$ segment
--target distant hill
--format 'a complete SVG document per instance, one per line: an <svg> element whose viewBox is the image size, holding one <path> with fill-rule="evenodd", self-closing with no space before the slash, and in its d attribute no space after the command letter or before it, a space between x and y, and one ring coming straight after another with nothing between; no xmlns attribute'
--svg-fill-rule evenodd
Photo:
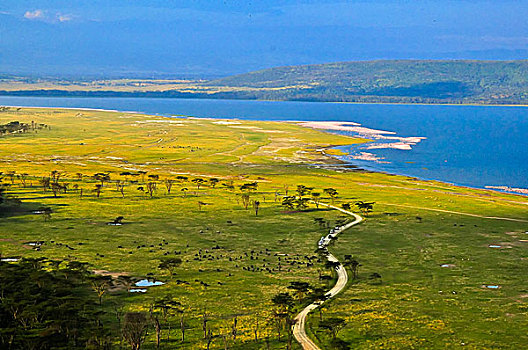
<svg viewBox="0 0 528 350"><path fill-rule="evenodd" d="M394 102L426 102L475 103L528 103L528 60L507 61L435 60L382 60L380 61L348 62L273 68L229 77L208 82L209 86L219 86L237 88L260 88L277 89L263 92L258 97L263 99L337 101Z"/></svg>
<svg viewBox="0 0 528 350"><path fill-rule="evenodd" d="M165 80L117 80L99 81L91 83L70 81L64 82L57 82L41 80L37 83L25 81L12 82L4 81L0 86L0 95L79 96L101 96L240 99L362 102L421 103L463 103L486 104L528 104L528 60L503 61L447 60L379 60L377 61L347 62L272 68L208 81L200 80L191 81Z"/></svg>

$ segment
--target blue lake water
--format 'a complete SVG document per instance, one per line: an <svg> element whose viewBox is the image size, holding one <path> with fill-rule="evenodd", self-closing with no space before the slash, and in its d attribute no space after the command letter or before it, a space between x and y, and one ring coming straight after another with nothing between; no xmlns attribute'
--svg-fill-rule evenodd
<svg viewBox="0 0 528 350"><path fill-rule="evenodd" d="M392 131L402 137L419 136L427 138L408 150L382 148L365 150L365 145L342 148L353 156L342 158L362 168L443 181L475 187L494 186L507 186L528 189L528 108L519 107L416 105L358 104L299 102L281 102L226 100L134 98L58 98L36 97L0 97L0 105L95 108L142 112L150 114L171 116L181 115L201 117L276 120L343 121L360 123L363 127ZM380 162L352 159L354 155L365 151L384 160Z"/></svg>

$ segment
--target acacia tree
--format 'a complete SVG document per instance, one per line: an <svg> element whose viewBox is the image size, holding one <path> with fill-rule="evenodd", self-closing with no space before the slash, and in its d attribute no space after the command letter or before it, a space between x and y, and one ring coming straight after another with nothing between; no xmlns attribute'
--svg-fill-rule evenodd
<svg viewBox="0 0 528 350"><path fill-rule="evenodd" d="M368 216L371 211L372 213L373 208L373 204L374 206L375 202L369 202L359 201L355 203L355 204L362 213L366 216Z"/></svg>
<svg viewBox="0 0 528 350"><path fill-rule="evenodd" d="M350 210L351 208L351 207L350 203L344 203L340 206L345 210Z"/></svg>
<svg viewBox="0 0 528 350"><path fill-rule="evenodd" d="M322 319L322 315L323 303L330 298L330 296L327 291L323 288L318 287L313 289L309 296L312 302L317 303L319 304L318 308L319 312L319 317L321 321Z"/></svg>
<svg viewBox="0 0 528 350"><path fill-rule="evenodd" d="M143 312L128 312L124 315L123 332L123 336L126 341L131 345L132 350L140 350L141 346L145 340L147 335L148 324L147 315Z"/></svg>
<svg viewBox="0 0 528 350"><path fill-rule="evenodd" d="M220 180L216 178L212 178L210 179L209 180L210 184L212 188L215 188L216 185L219 181Z"/></svg>
<svg viewBox="0 0 528 350"><path fill-rule="evenodd" d="M161 260L160 264L157 267L163 270L167 270L172 278L175 269L181 265L182 261L181 259L176 257L177 258L169 258Z"/></svg>
<svg viewBox="0 0 528 350"><path fill-rule="evenodd" d="M358 272L359 268L361 265L356 259L349 255L346 255L344 264L345 266L349 266L353 273L353 278L356 279L357 279L358 275Z"/></svg>
<svg viewBox="0 0 528 350"><path fill-rule="evenodd" d="M169 179L165 179L164 182L165 186L167 190L167 193L170 195L172 187L173 187L174 181L175 180Z"/></svg>
<svg viewBox="0 0 528 350"><path fill-rule="evenodd" d="M202 201L198 201L199 211L201 211L203 206L206 206L210 204Z"/></svg>
<svg viewBox="0 0 528 350"><path fill-rule="evenodd" d="M99 304L102 305L102 300L103 296L111 285L112 278L109 276L102 276L99 275L92 277L91 284L92 288L96 293L99 299Z"/></svg>
<svg viewBox="0 0 528 350"><path fill-rule="evenodd" d="M278 334L279 343L281 338L281 332L285 326L286 320L291 316L293 309L292 311L294 305L294 301L292 297L289 293L277 293L272 299L272 303L275 304L276 308L274 312L274 318L276 322L276 326Z"/></svg>
<svg viewBox="0 0 528 350"><path fill-rule="evenodd" d="M40 185L42 186L44 191L46 191L50 188L50 184L51 180L50 177L42 177L39 181Z"/></svg>
<svg viewBox="0 0 528 350"><path fill-rule="evenodd" d="M175 178L182 183L188 180L188 177L180 175L179 175Z"/></svg>
<svg viewBox="0 0 528 350"><path fill-rule="evenodd" d="M345 327L346 323L345 319L334 317L330 317L332 318L329 318L319 322L319 327L326 330L330 331L334 340L336 339L338 333L341 329Z"/></svg>
<svg viewBox="0 0 528 350"><path fill-rule="evenodd" d="M146 185L147 188L146 191L150 196L152 198L155 191L156 191L157 187L157 183L155 182L148 182Z"/></svg>
<svg viewBox="0 0 528 350"><path fill-rule="evenodd" d="M313 201L316 205L317 209L319 206L319 201L321 194L322 193L316 192L312 192L311 195Z"/></svg>
<svg viewBox="0 0 528 350"><path fill-rule="evenodd" d="M200 178L195 178L191 181L196 184L198 190L200 189L200 185L201 187L206 181L204 179Z"/></svg>
<svg viewBox="0 0 528 350"><path fill-rule="evenodd" d="M310 291L311 287L309 283L305 282L304 282L292 281L294 282L290 282L290 284L287 289L290 289L294 291L296 296L297 296L298 301L302 301L307 293Z"/></svg>
<svg viewBox="0 0 528 350"><path fill-rule="evenodd" d="M118 190L121 194L123 199L125 197L124 194L124 189L126 185L127 184L123 181L118 181L116 184L117 191Z"/></svg>
<svg viewBox="0 0 528 350"><path fill-rule="evenodd" d="M326 193L331 199L333 205L334 203L334 202L338 195L338 191L336 189L332 188L327 188L323 190L325 194Z"/></svg>
<svg viewBox="0 0 528 350"><path fill-rule="evenodd" d="M104 183L110 181L110 175L107 173L97 173L93 175L93 177L96 181L100 181L102 188L104 185Z"/></svg>
<svg viewBox="0 0 528 350"><path fill-rule="evenodd" d="M250 193L242 193L241 195L242 203L245 209L247 210L250 203Z"/></svg>
<svg viewBox="0 0 528 350"><path fill-rule="evenodd" d="M96 184L95 187L95 189L93 190L96 194L97 198L99 198L102 191L102 185L100 184Z"/></svg>

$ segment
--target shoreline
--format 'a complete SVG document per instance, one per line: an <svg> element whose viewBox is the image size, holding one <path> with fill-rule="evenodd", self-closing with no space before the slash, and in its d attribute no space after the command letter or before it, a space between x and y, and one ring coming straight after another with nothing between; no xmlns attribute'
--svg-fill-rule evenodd
<svg viewBox="0 0 528 350"><path fill-rule="evenodd" d="M474 189L487 192L506 194L526 198L528 197L528 189L520 189L527 190L527 193L513 192L502 190L502 188L516 188L508 185L488 185L491 187L481 187L465 185L442 180L423 178L412 175L392 173L387 171L366 169L343 160L336 155L332 155L324 152L324 156L341 164L334 164L335 167L343 167L342 171L362 171L383 174L390 176L401 176L416 179L427 182L431 181L443 183L447 185L468 189ZM74 111L96 111L118 113L128 113L142 115L147 115L164 118L189 118L230 121L233 120L243 120L245 119L229 118L202 117L179 115L154 115L139 111L124 111L108 109L98 108L68 107L49 107L27 106L5 105L5 107L16 108L41 109L60 109ZM252 121L269 121L281 123L294 123L302 127L309 128L309 126L299 125L302 123L343 123L358 124L353 122L325 121L287 120L270 120L252 119ZM322 163L320 164L309 164L309 166L318 166L324 168L329 168L333 166L329 164ZM330 130L316 128L322 132L326 132L331 134ZM335 149L335 146L329 146L328 149ZM352 167L354 169L346 169L346 166ZM370 139L366 142L372 142Z"/></svg>
<svg viewBox="0 0 528 350"><path fill-rule="evenodd" d="M527 108L528 104L491 104L469 103L425 103L421 102L417 103L405 102L368 102L364 101L360 102L348 101L335 101L313 100L298 100L294 99L290 100L258 99L215 98L210 96L203 97L195 96L197 97L187 96L183 97L165 96L138 96L131 92L130 91L130 96L99 96L95 95L91 96L83 95L78 96L74 95L33 95L29 94L25 95L9 94L0 94L0 97L15 98L40 98L44 99L55 98L94 98L109 99L132 98L138 98L159 99L190 100L233 101L248 101L271 102L286 102L309 103L347 104L360 105L383 105L406 106L451 106L474 107L514 107ZM85 91L89 93L93 91Z"/></svg>

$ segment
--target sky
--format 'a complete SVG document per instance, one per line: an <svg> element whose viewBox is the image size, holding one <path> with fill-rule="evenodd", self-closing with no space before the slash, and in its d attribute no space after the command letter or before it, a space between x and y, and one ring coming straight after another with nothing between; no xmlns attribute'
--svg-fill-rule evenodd
<svg viewBox="0 0 528 350"><path fill-rule="evenodd" d="M168 0L0 0L0 73L65 77L129 76L142 77L218 77L278 66L379 59L528 59L528 0L412 0L348 0L285 0L281 1L267 0L188 0L184 1Z"/></svg>

